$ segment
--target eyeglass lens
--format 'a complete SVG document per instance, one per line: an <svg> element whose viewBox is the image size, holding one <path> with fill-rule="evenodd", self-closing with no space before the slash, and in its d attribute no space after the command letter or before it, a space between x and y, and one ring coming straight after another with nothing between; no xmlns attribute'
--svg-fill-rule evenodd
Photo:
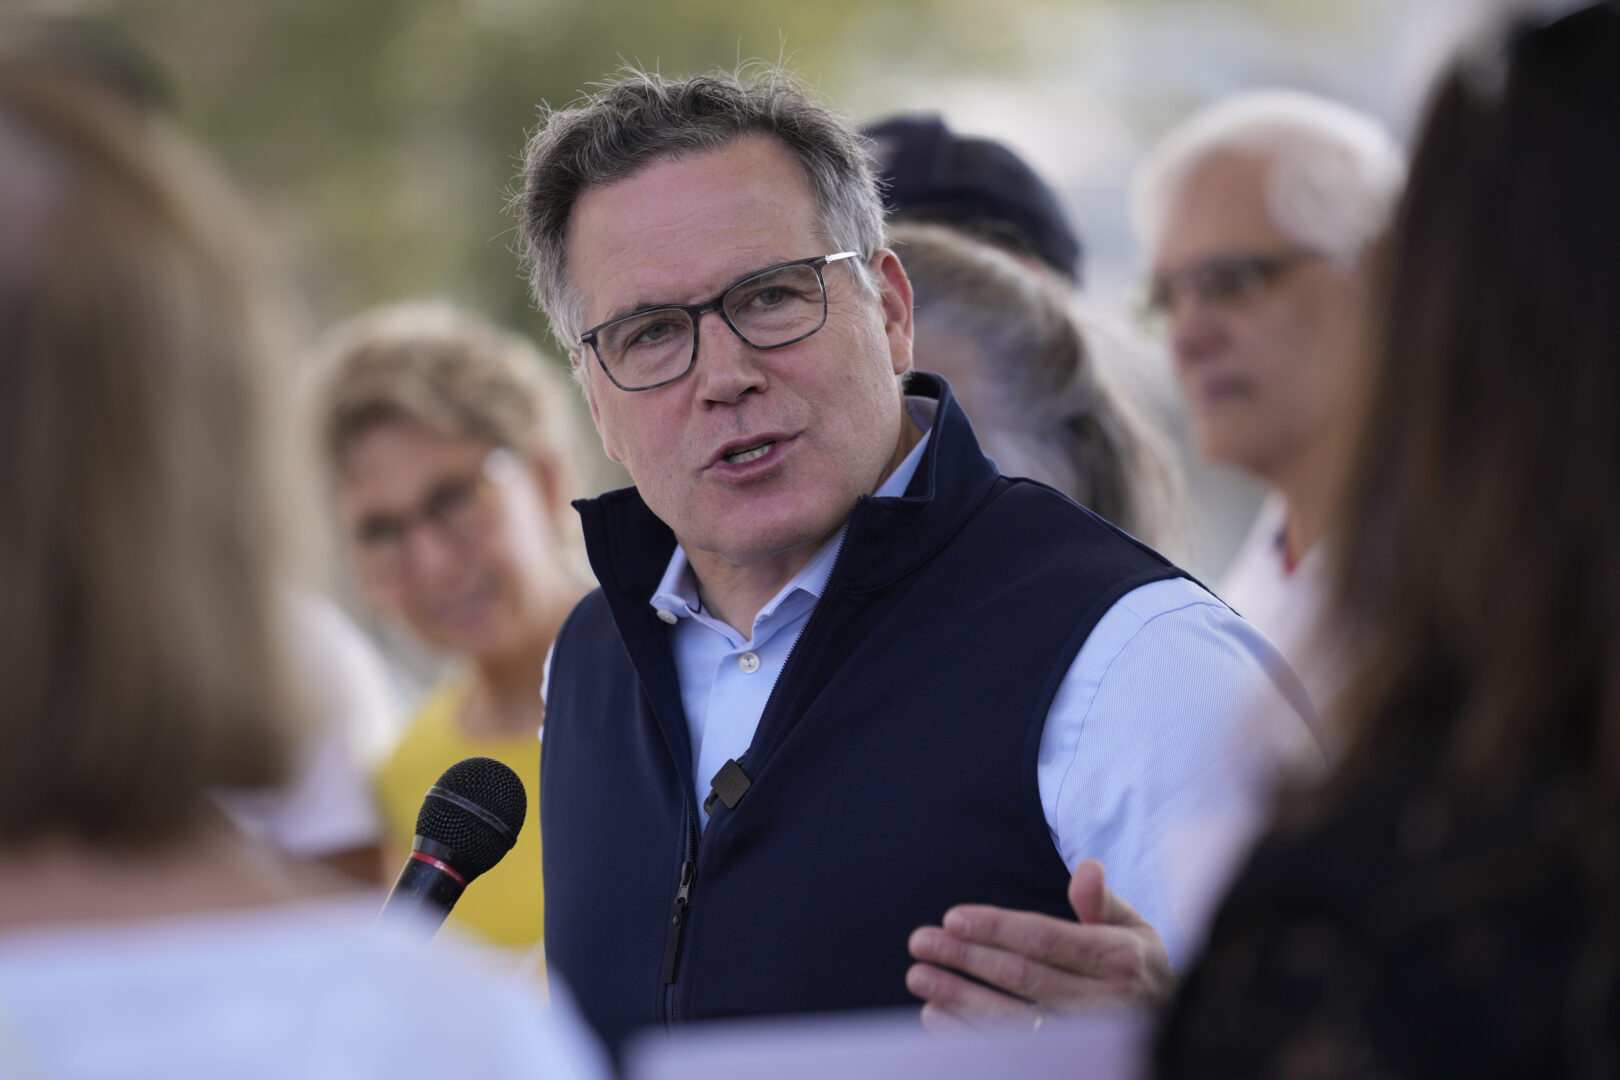
<svg viewBox="0 0 1620 1080"><path fill-rule="evenodd" d="M747 343L757 348L772 348L811 334L820 327L826 315L825 289L815 266L802 263L764 271L734 284L721 298L720 307L731 328ZM620 385L631 388L653 385L680 376L693 361L696 330L690 312L679 307L646 311L606 325L597 332L596 346L602 361Z"/></svg>

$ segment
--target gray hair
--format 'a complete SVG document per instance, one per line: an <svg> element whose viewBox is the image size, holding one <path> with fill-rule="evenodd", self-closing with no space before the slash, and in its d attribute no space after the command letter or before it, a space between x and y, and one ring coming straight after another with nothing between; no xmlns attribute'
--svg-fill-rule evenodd
<svg viewBox="0 0 1620 1080"><path fill-rule="evenodd" d="M1264 90L1234 96L1199 111L1170 131L1150 152L1133 174L1131 189L1132 220L1140 239L1150 251L1158 246L1168 207L1192 174L1209 159L1224 154L1252 155L1267 163L1266 200L1274 224L1297 241L1343 264L1351 264L1388 224L1405 178L1404 157L1385 127L1373 118L1336 102L1296 91Z"/></svg>
<svg viewBox="0 0 1620 1080"><path fill-rule="evenodd" d="M1062 286L1001 250L957 230L937 225L901 224L890 231L913 287L918 366L945 372L984 449L1004 473L1036 479L1055 487L1151 545L1161 545L1177 540L1180 482L1164 440L1106 378L1097 364L1091 344Z"/></svg>
<svg viewBox="0 0 1620 1080"><path fill-rule="evenodd" d="M857 278L869 289L864 262L882 247L883 212L867 141L844 119L811 99L793 78L778 68L760 65L733 73L713 72L673 82L658 74L628 67L572 107L549 110L526 148L521 192L514 201L519 214L522 254L536 303L549 318L561 346L572 353L583 330L583 302L569 280L566 262L567 229L574 205L587 190L625 178L658 160L719 149L741 136L757 133L777 138L803 168L816 199L823 238L835 249L859 251L864 258Z"/></svg>

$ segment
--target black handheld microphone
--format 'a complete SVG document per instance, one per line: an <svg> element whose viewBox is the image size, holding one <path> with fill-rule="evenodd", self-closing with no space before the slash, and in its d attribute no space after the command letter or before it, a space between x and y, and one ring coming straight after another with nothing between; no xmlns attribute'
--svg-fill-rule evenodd
<svg viewBox="0 0 1620 1080"><path fill-rule="evenodd" d="M427 793L418 816L412 851L382 909L379 920L406 913L420 923L425 916L435 933L471 881L493 867L512 848L527 812L527 796L520 779L506 764L487 757L470 757L450 767Z"/></svg>

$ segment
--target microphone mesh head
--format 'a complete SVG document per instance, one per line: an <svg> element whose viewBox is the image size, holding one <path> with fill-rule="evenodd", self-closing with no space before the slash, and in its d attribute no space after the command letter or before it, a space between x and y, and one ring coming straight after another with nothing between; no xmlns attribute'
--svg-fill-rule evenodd
<svg viewBox="0 0 1620 1080"><path fill-rule="evenodd" d="M472 757L456 763L443 773L436 785L470 802L507 826L511 836L504 835L470 810L430 793L424 800L416 824L416 835L446 845L455 855L446 861L469 881L493 867L510 849L523 824L527 808L527 794L517 775L505 763L486 757Z"/></svg>

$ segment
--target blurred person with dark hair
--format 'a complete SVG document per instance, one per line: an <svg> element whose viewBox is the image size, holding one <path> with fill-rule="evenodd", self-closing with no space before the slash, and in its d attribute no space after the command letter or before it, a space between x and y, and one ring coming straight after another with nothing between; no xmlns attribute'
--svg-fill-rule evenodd
<svg viewBox="0 0 1620 1080"><path fill-rule="evenodd" d="M1162 823L1206 811L1251 790L1245 769L1210 766L1226 749L1258 768L1268 755L1240 722L1249 699L1271 700L1279 713L1308 707L1293 675L1266 639L1162 557L1047 486L997 474L943 380L912 369L912 291L900 259L885 245L882 207L862 137L779 69L675 79L629 70L570 108L552 111L529 143L520 213L533 290L572 360L608 455L624 464L637 486L578 503L600 588L583 599L558 636L549 673L543 775L548 956L610 1044L639 1026L719 1017L889 1007L923 994L941 1011L965 994L1027 1019L1037 1015L1028 998L986 990L949 951L909 965L907 939L958 901L983 900L1072 928L1110 954L1084 981L1092 993L1152 997L1167 987L1185 939L1155 840ZM1309 739L1296 711L1278 726Z"/></svg>
<svg viewBox="0 0 1620 1080"><path fill-rule="evenodd" d="M576 491L575 462L582 448L573 419L574 391L527 340L448 304L417 302L372 309L335 329L324 339L316 422L323 459L359 586L370 605L456 665L417 708L403 735L378 770L376 784L396 862L410 851L422 794L451 763L476 754L510 765L531 788L528 818L513 850L451 911L451 921L499 945L526 950L541 941L544 915L537 791L544 705L538 693L552 638L586 588L576 524L566 504Z"/></svg>
<svg viewBox="0 0 1620 1080"><path fill-rule="evenodd" d="M1403 182L1403 157L1381 124L1340 104L1293 91L1256 91L1225 99L1185 119L1155 146L1132 178L1132 209L1137 231L1153 262L1147 309L1166 329L1202 455L1258 478L1272 493L1216 591L1279 645L1305 683L1321 716L1328 710L1343 675L1341 656L1315 633L1326 589L1329 513L1346 462L1351 425L1347 403L1365 365L1369 262ZM1318 734L1331 749L1332 732Z"/></svg>
<svg viewBox="0 0 1620 1080"><path fill-rule="evenodd" d="M969 417L982 448L1004 474L1033 478L1051 485L1153 547L1165 547L1176 531L1181 486L1165 445L1127 399L1104 378L1082 320L1069 308L1067 292L1007 253L946 226L900 223L891 225L887 233L906 269L914 293L914 349L928 369L946 377L956 398Z"/></svg>
<svg viewBox="0 0 1620 1080"><path fill-rule="evenodd" d="M279 523L260 439L266 432L273 323L243 223L252 219L208 165L161 120L86 77L0 45L0 499L8 524L0 534L1 832L6 870L0 898L0 1073L59 1077L380 1076L453 1069L498 1076L594 1075L593 1062L562 1014L547 1018L532 995L400 932L373 930L375 898L335 893L333 879L284 861L233 827L209 796L219 786L266 787L286 780L299 733L281 677L271 569Z"/></svg>
<svg viewBox="0 0 1620 1080"><path fill-rule="evenodd" d="M1081 283L1083 243L1056 193L1017 153L993 139L960 135L952 131L938 114L903 114L868 125L862 132L872 143L887 219L892 223L928 223L948 226L1009 253L1027 266L1072 288Z"/></svg>
<svg viewBox="0 0 1620 1080"><path fill-rule="evenodd" d="M1391 239L1374 370L1342 514L1332 611L1356 661L1341 709L1350 744L1327 788L1291 803L1251 859L1216 920L1207 951L1164 1029L1158 1058L1161 1076L1613 1076L1620 1068L1620 553L1620 263L1620 141L1620 6L1608 1L1547 21L1513 21L1481 47L1466 50L1442 77L1428 109Z"/></svg>

